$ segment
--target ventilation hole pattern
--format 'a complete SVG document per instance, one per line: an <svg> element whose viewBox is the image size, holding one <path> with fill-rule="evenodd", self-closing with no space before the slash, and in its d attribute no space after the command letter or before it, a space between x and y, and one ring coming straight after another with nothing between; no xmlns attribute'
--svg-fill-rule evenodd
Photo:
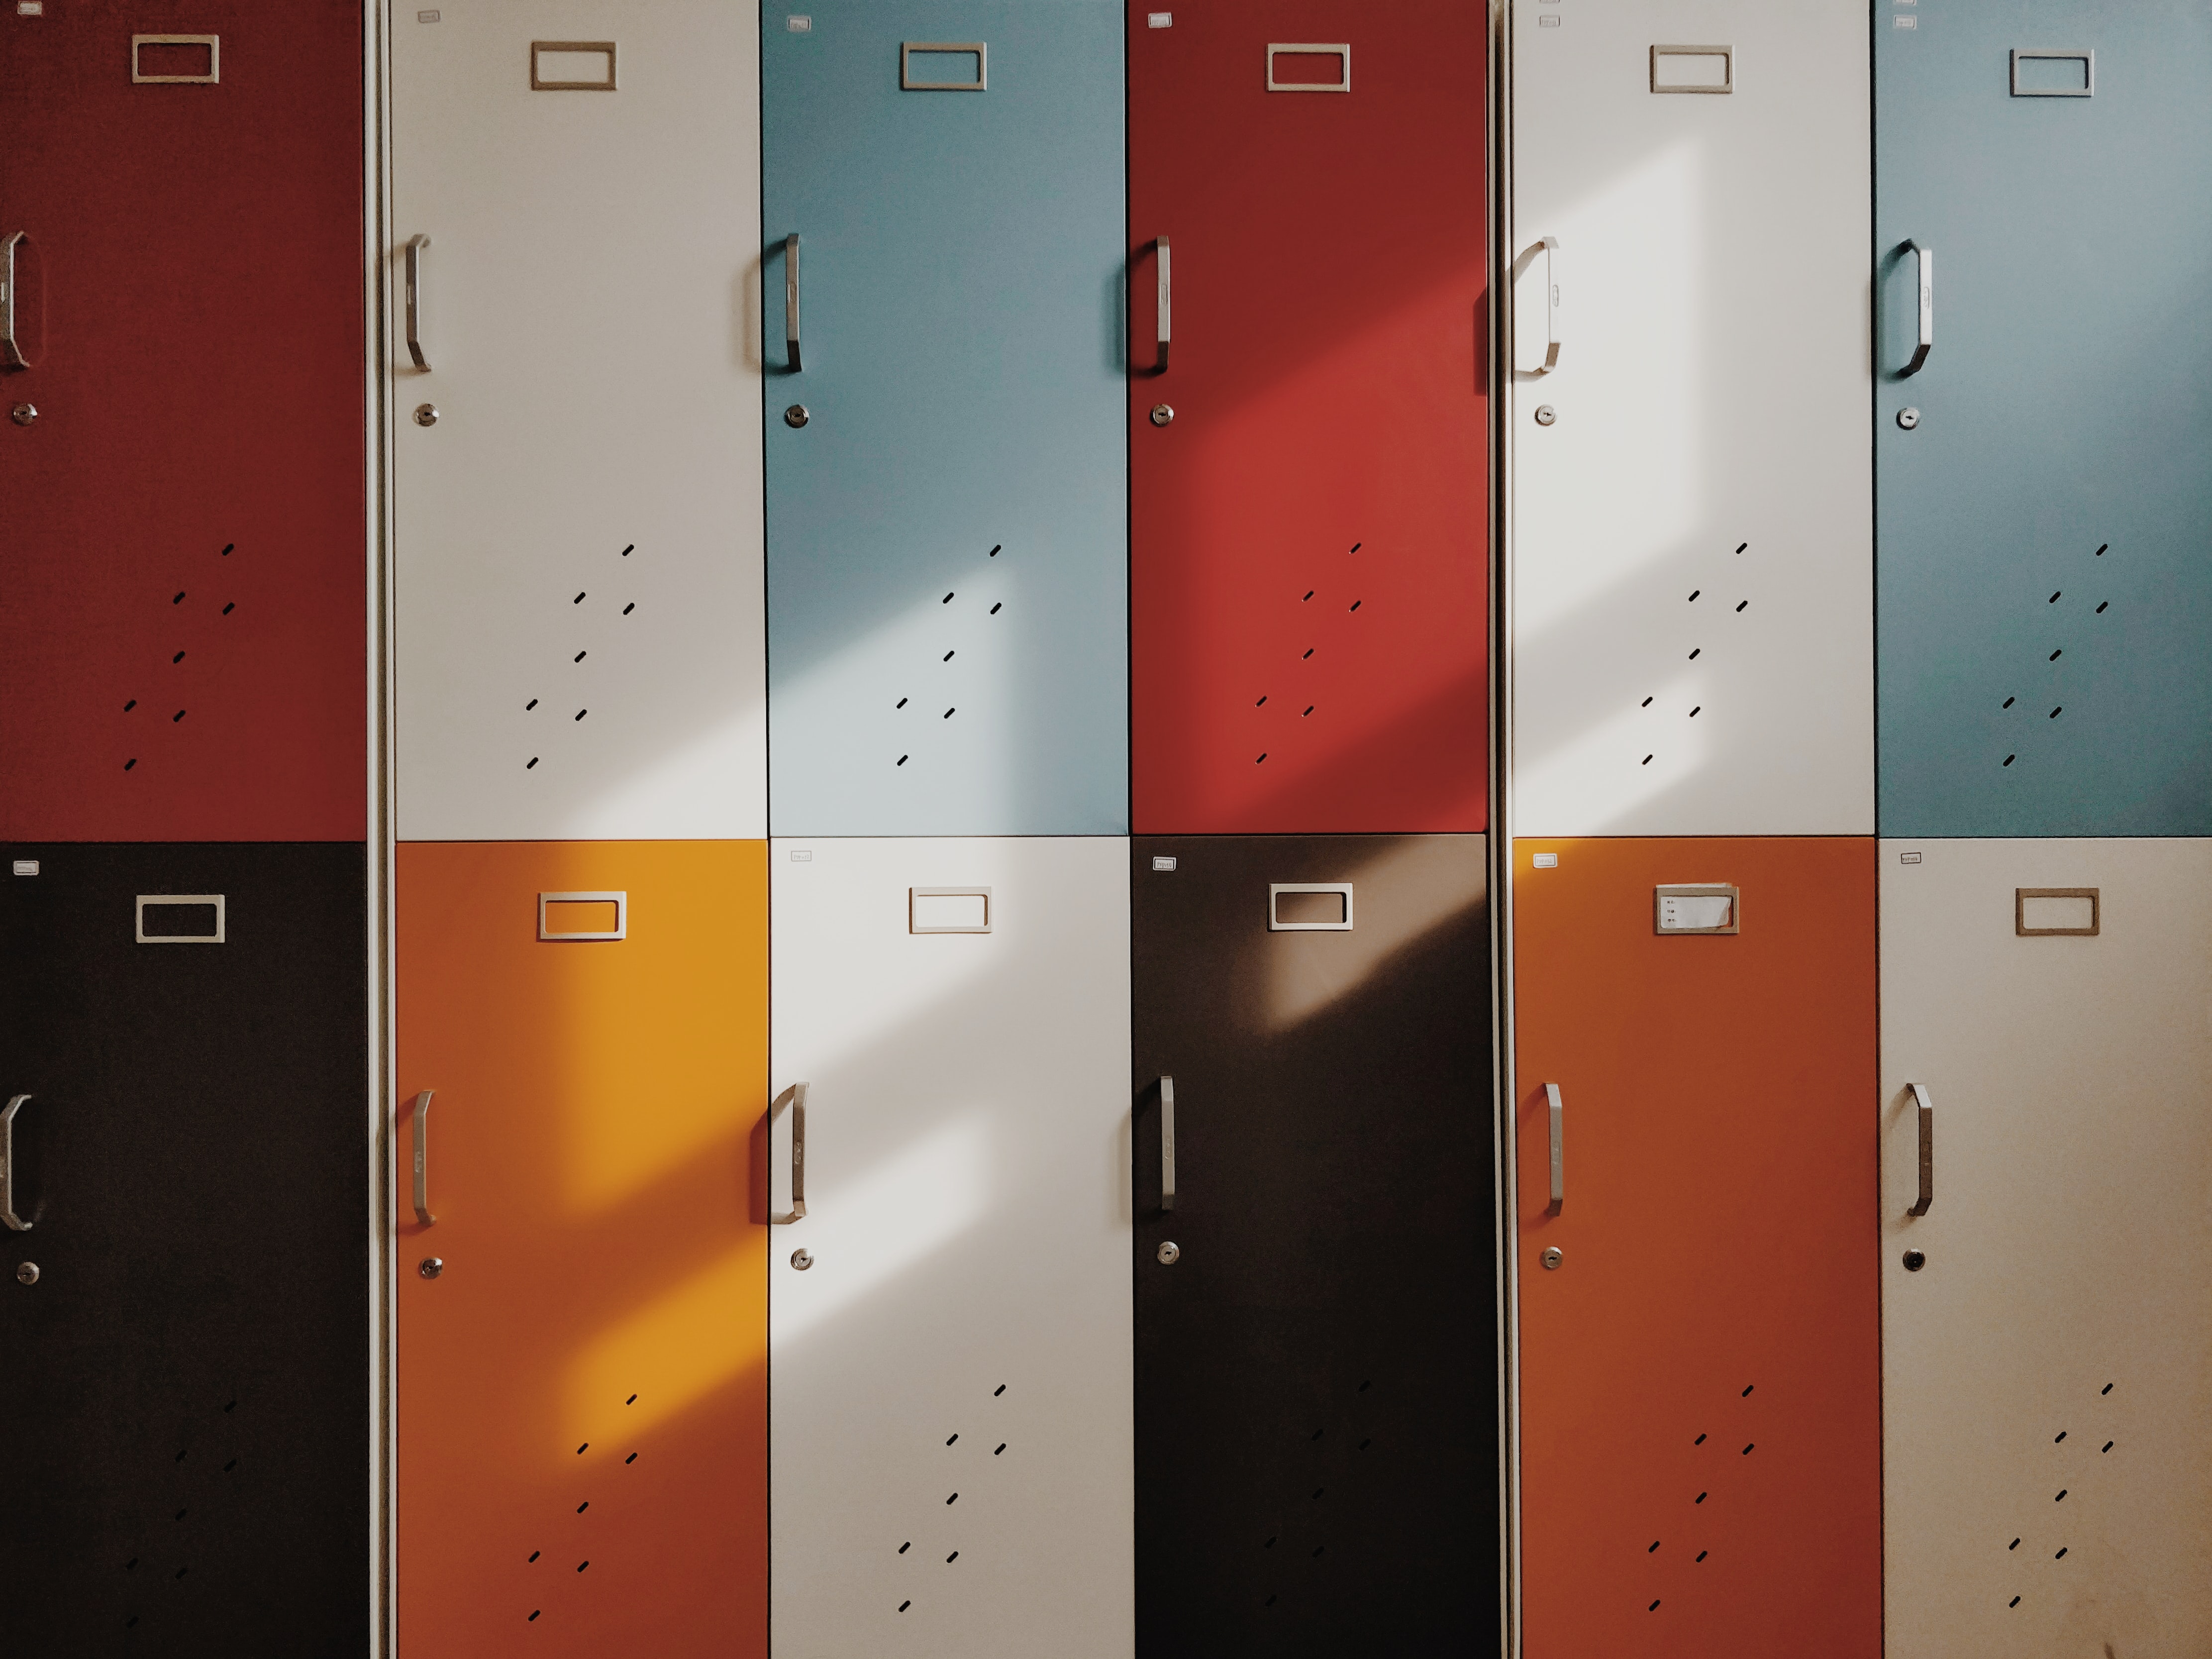
<svg viewBox="0 0 2212 1659"><path fill-rule="evenodd" d="M139 682L122 702L120 714L128 717L157 686L170 697L189 698L196 688L216 682L226 659L233 633L221 624L237 610L237 599L220 593L234 583L234 568L222 565L237 550L232 542L209 558L204 555L191 560L188 586L176 590L161 609L160 632L167 642L158 647L166 662L155 658L138 672ZM137 773L142 759L149 761L146 776L164 772L149 751L168 758L157 727L127 720L116 739L122 772ZM181 724L190 710L188 701L168 717L173 728Z"/></svg>
<svg viewBox="0 0 2212 1659"><path fill-rule="evenodd" d="M1279 679L1260 689L1252 706L1255 715L1247 743L1256 766L1293 741L1292 727L1284 723L1283 711L1294 707L1309 740L1326 743L1332 690L1339 675L1358 672L1358 646L1371 633L1366 617L1352 621L1364 605L1365 567L1372 565L1377 554L1358 560L1364 540L1342 551L1310 552L1307 576L1285 591L1302 591L1285 614L1287 629L1264 672ZM1291 694L1268 714L1269 702L1286 690Z"/></svg>
<svg viewBox="0 0 2212 1659"><path fill-rule="evenodd" d="M2112 605L2111 599L2061 585L2043 599L2034 630L2043 637L2030 648L2035 654L2009 674L2015 684L2003 687L1993 751L2002 753L1997 769L2009 769L2027 756L2022 775L2033 769L2039 757L2027 747L2046 735L2055 740L2062 728L2052 726L2066 712L2065 691L2085 695L2096 683L2095 665L2112 647L2112 630L2099 623ZM2107 542L2095 548L2082 580L2108 581L2102 564L2112 547ZM2031 709L2042 711L2042 726L2011 725ZM2024 695L2028 702L2020 714L2012 714Z"/></svg>
<svg viewBox="0 0 2212 1659"><path fill-rule="evenodd" d="M519 699L525 716L533 714L548 695L556 697L554 707L572 709L567 726L572 728L584 723L591 708L582 698L586 688L597 684L597 668L586 665L592 650L605 642L624 643L625 635L600 633L635 611L637 600L629 599L614 610L618 596L586 587L577 591L569 600L570 611L562 624L567 637L555 647L560 654L533 672L537 683L527 688L527 697ZM550 769L562 757L556 747L553 761L547 761L548 748L569 743L559 726L526 720L518 736L522 770L533 772L544 761ZM613 556L617 569L636 552L636 544L628 544Z"/></svg>
<svg viewBox="0 0 2212 1659"><path fill-rule="evenodd" d="M1692 1571L1708 1560L1715 1548L1726 1548L1732 1534L1764 1531L1770 1524L1759 1496L1765 1485L1756 1439L1743 1431L1755 1424L1765 1401L1754 1401L1758 1384L1749 1382L1707 1409L1718 1421L1686 1437L1690 1452L1689 1481L1676 1501L1661 1512L1652 1540L1641 1550L1641 1571L1626 1576L1647 1615L1671 1607L1670 1617L1684 1617L1683 1607L1705 1591L1705 1578Z"/></svg>
<svg viewBox="0 0 2212 1659"><path fill-rule="evenodd" d="M1252 1528L1252 1573L1243 1584L1261 1609L1278 1609L1285 1627L1340 1595L1341 1577L1361 1570L1341 1559L1347 1549L1355 1559L1362 1545L1360 1517L1378 1482L1377 1468L1390 1462L1391 1438L1376 1419L1387 1407L1389 1391L1354 1372L1325 1387L1318 1401L1305 1400L1282 1408L1290 1419L1272 1477L1273 1497L1259 1492L1264 1508ZM1304 1414L1316 1425L1306 1430L1291 1413Z"/></svg>
<svg viewBox="0 0 2212 1659"><path fill-rule="evenodd" d="M980 1454L981 1441L968 1437L963 1428L950 1428L941 1444L933 1448L930 1455L939 1459L948 1494L931 1514L915 1516L923 1537L933 1528L937 1534L933 1547L947 1550L940 1564L949 1566L959 1560L979 1503L989 1504L992 1487L977 1482L992 1478L984 1472L1007 1450L1011 1442L1001 1440L986 1459ZM928 1577L930 1556L908 1563L890 1594L902 1597L894 1612L902 1614L939 1588L938 1581ZM978 1397L975 1408L979 1419L988 1425L995 1415L1002 1419L1008 1383L999 1382L986 1399ZM891 1553L893 1559L907 1557L917 1540L910 1536L898 1542Z"/></svg>
<svg viewBox="0 0 2212 1659"><path fill-rule="evenodd" d="M1720 661L1743 644L1748 611L1755 596L1744 591L1757 580L1757 566L1746 540L1729 550L1723 545L1704 556L1708 576L1656 620L1662 653L1650 670L1653 679L1666 679L1664 686L1648 686L1636 705L1646 721L1633 733L1632 750L1637 769L1650 766L1681 738L1678 722L1695 719L1711 705L1711 681L1702 674L1687 680L1680 678L1676 665L1704 661L1710 648Z"/></svg>
<svg viewBox="0 0 2212 1659"><path fill-rule="evenodd" d="M2112 1476L2119 1409L2112 1398L2117 1382L2107 1381L2092 1395L2056 1405L2061 1418L2039 1455L2042 1466L2033 1477L2041 1491L2021 1493L2025 1524L2001 1546L2014 1580L2005 1612L2026 1607L2061 1614L2079 1592L2080 1563L2063 1567L2081 1540L2072 1534L2081 1522L2080 1496L2086 1482ZM2064 1578L2045 1578L2040 1575L2063 1571ZM2076 1437L2076 1431L2086 1425L2092 1432Z"/></svg>
<svg viewBox="0 0 2212 1659"><path fill-rule="evenodd" d="M974 712L957 726L949 726L963 705L959 698L964 689L972 702L975 690L983 684L994 653L1004 654L1012 618L1000 618L1006 605L1004 570L1013 562L1000 543L985 552L978 576L939 595L934 623L939 637L925 647L929 655L894 668L890 721L884 750L895 771L915 763L917 775L933 758L946 757L951 744L968 743L963 729L974 722ZM924 724L909 726L898 718L917 695L924 696L923 708L940 708L935 732Z"/></svg>
<svg viewBox="0 0 2212 1659"><path fill-rule="evenodd" d="M240 1413L240 1397L227 1394L199 1402L184 1402L173 1454L167 1455L148 1485L150 1495L144 1515L115 1561L116 1601L112 1605L112 1618L124 1629L175 1630L178 1642L188 1641L187 1627L204 1620L205 1609L185 1607L177 1601L178 1586L189 1580L206 1554L222 1561L235 1548L234 1532L245 1525L252 1492L240 1486L240 1469L252 1468L252 1412Z"/></svg>
<svg viewBox="0 0 2212 1659"><path fill-rule="evenodd" d="M618 1494L635 1477L623 1474L639 1462L640 1451L632 1449L614 1462L619 1445L585 1439L574 1448L569 1464L575 1486L554 1521L537 1522L533 1530L556 1535L536 1540L522 1557L525 1567L549 1571L562 1563L572 1564L569 1572L542 1579L532 1573L526 1583L531 1604L523 1622L534 1624L544 1618L560 1625L564 1583L572 1583L592 1565L591 1540L601 1518L591 1515L596 1499L609 1489ZM607 1419L619 1435L624 1414L641 1397L634 1392L611 1411ZM621 1573L617 1569L611 1590L603 1572L596 1595L621 1594ZM611 1487L605 1484L619 1477L623 1484Z"/></svg>

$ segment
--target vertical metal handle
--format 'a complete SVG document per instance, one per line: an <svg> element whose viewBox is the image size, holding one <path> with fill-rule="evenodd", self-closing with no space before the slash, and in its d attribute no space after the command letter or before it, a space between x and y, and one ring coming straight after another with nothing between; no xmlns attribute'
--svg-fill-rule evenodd
<svg viewBox="0 0 2212 1659"><path fill-rule="evenodd" d="M422 301L422 254L432 244L429 235L418 234L410 239L405 248L405 341L416 369L428 374L430 368L421 341Z"/></svg>
<svg viewBox="0 0 2212 1659"><path fill-rule="evenodd" d="M1171 1076L1163 1076L1160 1080L1162 1181L1162 1210L1171 1210L1176 1207L1176 1187L1175 1139L1175 1103L1174 1081Z"/></svg>
<svg viewBox="0 0 2212 1659"><path fill-rule="evenodd" d="M1545 259L1545 276L1547 353L1540 367L1525 372L1531 378L1541 377L1557 369L1561 349L1558 324L1559 287L1555 260L1559 240L1547 235L1531 246L1515 263L1511 274L1516 293L1518 280L1540 252Z"/></svg>
<svg viewBox="0 0 2212 1659"><path fill-rule="evenodd" d="M791 233L785 240L785 271L786 276L785 313L787 372L796 374L802 369L799 305L799 235Z"/></svg>
<svg viewBox="0 0 2212 1659"><path fill-rule="evenodd" d="M0 368L27 369L34 367L33 358L41 354L40 325L43 295L36 290L38 261L35 246L26 232L17 231L0 238ZM27 296L23 288L27 280L33 283L33 291Z"/></svg>
<svg viewBox="0 0 2212 1659"><path fill-rule="evenodd" d="M1917 342L1913 356L1898 374L1902 379L1919 372L1932 350L1932 250L1910 240L1904 245L1916 256L1917 295Z"/></svg>
<svg viewBox="0 0 2212 1659"><path fill-rule="evenodd" d="M33 1097L27 1094L17 1094L0 1111L0 1220L10 1230L20 1232L31 1231L33 1224L19 1217L15 1208L13 1133L15 1118L21 1107Z"/></svg>
<svg viewBox="0 0 2212 1659"><path fill-rule="evenodd" d="M437 1218L428 1207L427 1181L428 1113L435 1091L425 1090L415 1096L412 1109L412 1163L413 1207L421 1224L426 1227L434 1224Z"/></svg>
<svg viewBox="0 0 2212 1659"><path fill-rule="evenodd" d="M790 1164L792 1204L788 1213L770 1216L771 1224L784 1224L805 1218L806 1211L804 1192L805 1146L805 1103L809 1085L805 1081L793 1084L777 1097L771 1107L771 1118L788 1103L792 1120L792 1150Z"/></svg>
<svg viewBox="0 0 2212 1659"><path fill-rule="evenodd" d="M1908 1085L1916 1103L1917 1126L1917 1194L1916 1203L1906 1210L1906 1214L1917 1217L1926 1214L1932 1202L1934 1148L1934 1120L1932 1103L1924 1085L1915 1082Z"/></svg>
<svg viewBox="0 0 2212 1659"><path fill-rule="evenodd" d="M1171 285L1170 240L1166 236L1156 238L1157 267L1157 359L1155 373L1164 374L1169 368L1171 341Z"/></svg>
<svg viewBox="0 0 2212 1659"><path fill-rule="evenodd" d="M1547 1098L1549 1133L1550 1177L1550 1200L1547 1212L1556 1215L1563 1212L1565 1192L1564 1179L1564 1115L1561 1091L1556 1084L1547 1083L1544 1086Z"/></svg>

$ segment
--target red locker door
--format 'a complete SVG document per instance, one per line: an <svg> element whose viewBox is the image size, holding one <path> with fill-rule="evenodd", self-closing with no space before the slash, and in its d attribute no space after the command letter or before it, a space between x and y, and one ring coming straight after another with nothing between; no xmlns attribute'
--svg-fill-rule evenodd
<svg viewBox="0 0 2212 1659"><path fill-rule="evenodd" d="M1386 8L1336 0L1188 0L1171 12L1129 8L1133 819L1137 833L1479 831L1486 828L1487 522L1486 234L1486 11L1454 0L1406 0Z"/></svg>
<svg viewBox="0 0 2212 1659"><path fill-rule="evenodd" d="M1523 1632L1528 1658L1793 1654L1802 1659L1877 1659L1881 1638L1875 842L1863 839L1517 841L1515 860ZM1681 924L1731 923L1735 933L1661 933L1661 890L1671 884L1736 889L1723 919L1718 893L1686 895L1668 908ZM1554 1211L1550 1085L1559 1090L1563 1199Z"/></svg>
<svg viewBox="0 0 2212 1659"><path fill-rule="evenodd" d="M5 493L8 586L0 629L0 836L76 840L358 840L364 823L365 692L361 9L359 1L48 0L0 15L0 238L20 233L15 313L21 362L0 374L0 493Z"/></svg>

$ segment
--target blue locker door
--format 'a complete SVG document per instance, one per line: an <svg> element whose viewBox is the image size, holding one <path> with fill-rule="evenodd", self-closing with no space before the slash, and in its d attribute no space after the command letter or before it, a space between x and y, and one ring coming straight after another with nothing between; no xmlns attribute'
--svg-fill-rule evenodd
<svg viewBox="0 0 2212 1659"><path fill-rule="evenodd" d="M2212 831L2212 675L2203 672L2212 627L2211 331L2203 295L2212 270L2212 216L2193 210L2212 155L2212 9L2181 0L1884 0L1876 8L1876 152L1879 810L1882 834L1921 836L2203 835ZM1922 254L1928 252L1932 344L1917 372Z"/></svg>
<svg viewBox="0 0 2212 1659"><path fill-rule="evenodd" d="M1119 331L1124 191L1121 9L1106 0L805 0L763 8L764 328L772 830L781 835L1122 834L1127 828L1126 455ZM794 235L799 347L790 345Z"/></svg>

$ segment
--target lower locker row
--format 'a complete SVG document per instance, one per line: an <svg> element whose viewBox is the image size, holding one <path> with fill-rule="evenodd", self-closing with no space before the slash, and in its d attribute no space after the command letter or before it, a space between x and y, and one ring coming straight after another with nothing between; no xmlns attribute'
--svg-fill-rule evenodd
<svg viewBox="0 0 2212 1659"><path fill-rule="evenodd" d="M401 1648L434 1656L547 1648L829 1654L1321 1652L1382 1637L1404 1653L1480 1650L1498 1630L1498 1368L1490 949L1481 836L403 844L397 861L397 1568ZM2084 1636L2193 1651L2212 1632L2195 1568L2212 1527L2212 1316L2198 1291L2212 1266L2210 844L2207 842L1524 841L1514 854L1519 1553L1526 1651L1877 1653L1932 1655ZM363 849L317 846L18 846L4 908L4 1213L21 1258L0 1316L0 1421L37 1425L0 1528L0 1582L15 1632L52 1651L179 1652L365 1643L371 1474Z"/></svg>

